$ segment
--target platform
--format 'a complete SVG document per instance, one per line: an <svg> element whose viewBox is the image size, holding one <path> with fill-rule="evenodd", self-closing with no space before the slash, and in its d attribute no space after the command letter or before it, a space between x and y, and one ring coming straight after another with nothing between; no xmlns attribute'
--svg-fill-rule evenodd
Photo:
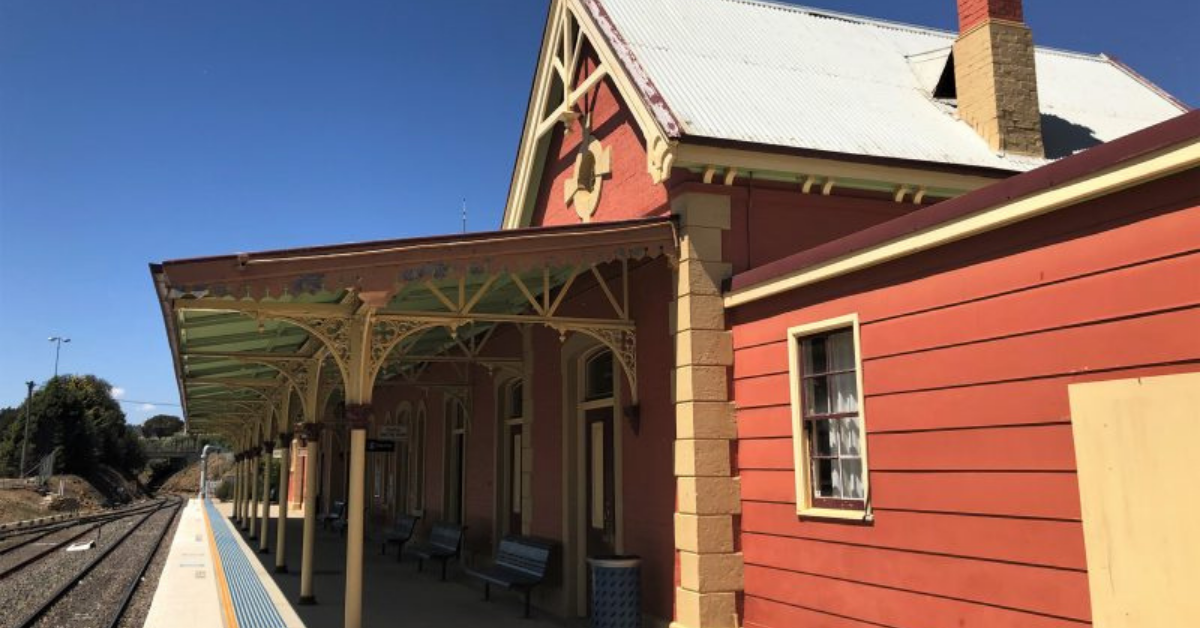
<svg viewBox="0 0 1200 628"><path fill-rule="evenodd" d="M258 554L229 519L230 505L192 500L188 502L174 536L145 625L149 628L323 628L343 625L345 538L332 531L318 530L315 546L314 588L318 604L298 607L302 519L294 516L287 520L289 540L287 550L288 573L274 573L274 553ZM520 598L495 590L492 603L481 600L481 590L455 578L452 567L451 582L440 582L434 569L418 574L412 561L397 562L394 551L387 556L380 556L378 540L368 537L365 546L364 627L402 626L406 628L442 628L446 626L513 628L536 628L552 626L583 626L583 622L568 622L535 610L533 619L522 619Z"/></svg>
<svg viewBox="0 0 1200 628"><path fill-rule="evenodd" d="M364 547L363 627L368 628L474 628L538 628L569 626L573 628L586 626L586 620L565 621L535 608L531 619L521 618L522 603L518 596L509 592L493 590L491 603L482 600L482 589L459 577L452 562L449 582L440 582L436 566L417 574L415 562L411 558L397 563L394 547L386 557L380 554L379 538L369 530ZM343 625L344 603L345 536L318 528L314 548L314 589L317 605L293 607L300 619L310 627L327 628ZM299 572L303 520L296 516L288 519L287 573L274 573L274 553L252 555L272 573L267 574L293 605L299 596L300 579ZM231 509L227 503L216 506L227 518Z"/></svg>
<svg viewBox="0 0 1200 628"><path fill-rule="evenodd" d="M257 559L255 554L224 516L211 503L192 498L185 508L172 542L145 624L145 628L301 628L305 626Z"/></svg>

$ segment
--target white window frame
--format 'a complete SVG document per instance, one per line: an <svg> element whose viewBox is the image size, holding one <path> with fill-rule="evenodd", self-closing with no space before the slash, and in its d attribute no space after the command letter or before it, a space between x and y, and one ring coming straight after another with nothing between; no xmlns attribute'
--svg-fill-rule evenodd
<svg viewBox="0 0 1200 628"><path fill-rule="evenodd" d="M853 313L792 327L787 330L789 380L792 421L792 432L796 504L797 515L803 517L860 520L869 520L871 496L869 482L870 470L867 445L867 420L864 398L862 356L859 319L857 313ZM812 506L813 498L810 477L809 440L804 426L801 385L802 370L799 343L805 337L843 329L851 329L854 343L859 420L862 426L860 434L860 447L863 472L864 506L859 509L820 508Z"/></svg>

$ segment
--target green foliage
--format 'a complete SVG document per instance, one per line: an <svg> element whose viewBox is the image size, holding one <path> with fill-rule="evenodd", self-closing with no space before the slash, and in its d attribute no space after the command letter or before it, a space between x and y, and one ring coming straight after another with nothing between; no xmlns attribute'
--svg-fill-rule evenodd
<svg viewBox="0 0 1200 628"><path fill-rule="evenodd" d="M150 487L160 487L168 478L184 468L184 461L176 459L156 459L149 462L148 467L150 473L150 477L147 483Z"/></svg>
<svg viewBox="0 0 1200 628"><path fill-rule="evenodd" d="M64 375L52 379L34 394L29 403L30 419L27 467L52 451L56 452L55 472L90 476L99 464L105 464L120 470L132 473L144 466L145 460L135 431L128 426L118 403L111 395L111 384L92 375L78 376ZM24 433L25 403L18 408L0 411L0 472L6 475L17 475Z"/></svg>
<svg viewBox="0 0 1200 628"><path fill-rule="evenodd" d="M162 415L160 414L148 419L142 424L141 429L143 435L148 438L163 438L172 436L182 431L184 427L184 422L178 417L170 415Z"/></svg>
<svg viewBox="0 0 1200 628"><path fill-rule="evenodd" d="M214 492L214 496L221 501L228 501L232 499L234 488L234 482L228 479L223 479Z"/></svg>

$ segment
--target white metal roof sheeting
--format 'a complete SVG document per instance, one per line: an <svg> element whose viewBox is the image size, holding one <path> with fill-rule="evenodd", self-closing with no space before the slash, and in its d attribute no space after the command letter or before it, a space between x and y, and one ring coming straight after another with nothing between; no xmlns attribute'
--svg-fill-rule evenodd
<svg viewBox="0 0 1200 628"><path fill-rule="evenodd" d="M1024 171L1041 164L1042 160L995 154L969 126L955 117L953 105L932 99L931 93L957 35L952 33L783 4L746 0L598 0L620 36L661 93L685 135L832 152ZM1039 48L1036 57L1040 99L1048 155L1056 158L1142 129L1185 112L1180 106L1102 55L1087 55Z"/></svg>

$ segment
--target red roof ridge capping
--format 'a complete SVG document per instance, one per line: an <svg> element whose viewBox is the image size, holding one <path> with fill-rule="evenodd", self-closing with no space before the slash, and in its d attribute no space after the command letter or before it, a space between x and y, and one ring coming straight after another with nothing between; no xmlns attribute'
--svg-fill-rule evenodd
<svg viewBox="0 0 1200 628"><path fill-rule="evenodd" d="M1194 110L1161 123L1063 159L960 196L913 212L852 234L797 253L736 275L727 282L726 291L736 291L748 288L872 247L884 244L927 229L1018 199L1031 195L1189 140L1200 138L1200 110Z"/></svg>

